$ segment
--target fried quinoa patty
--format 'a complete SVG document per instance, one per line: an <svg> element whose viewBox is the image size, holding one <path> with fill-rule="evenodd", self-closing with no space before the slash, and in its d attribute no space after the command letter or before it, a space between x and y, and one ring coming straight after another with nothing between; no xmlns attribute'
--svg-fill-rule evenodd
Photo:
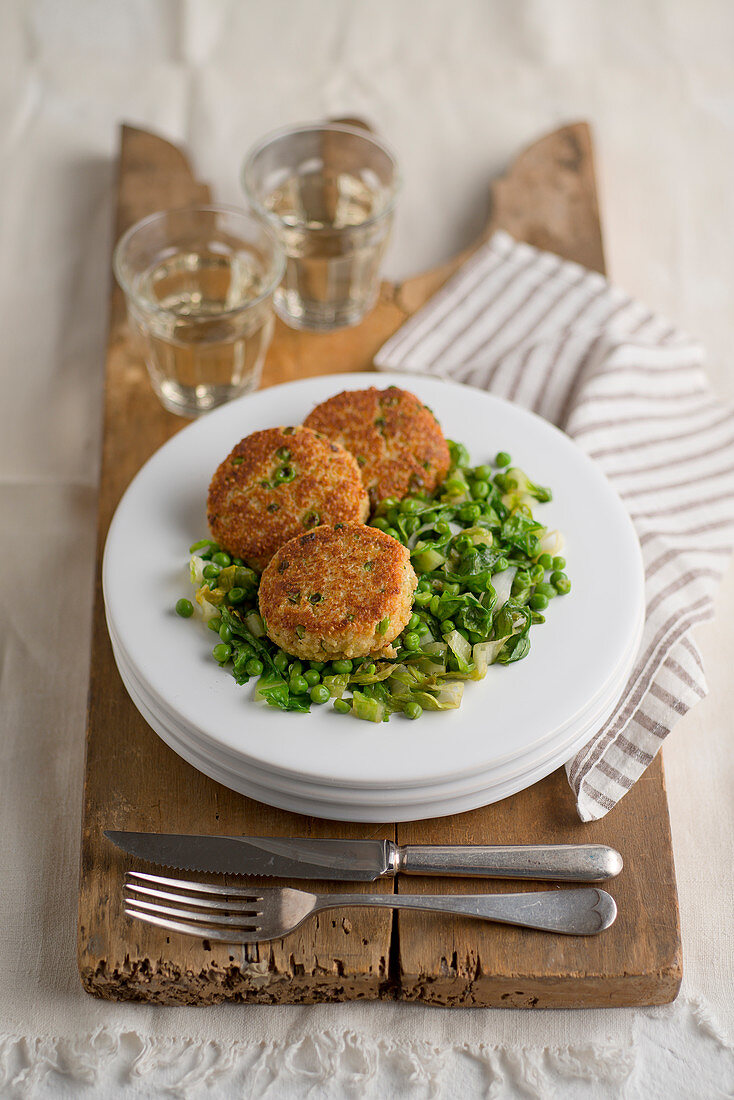
<svg viewBox="0 0 734 1100"><path fill-rule="evenodd" d="M413 394L393 385L383 391L374 387L364 390L344 391L316 406L303 423L309 427L320 432L349 450L356 458L373 507L388 497L400 499L412 491L424 490L431 492L443 481L450 465L449 449L440 426L431 411Z"/></svg>
<svg viewBox="0 0 734 1100"><path fill-rule="evenodd" d="M279 547L298 534L322 524L366 519L369 508L368 498L361 481L359 468L353 456L338 444L309 428L298 426L273 428L256 432L240 441L214 473L208 492L208 521L212 535L223 548L257 570L262 570Z"/></svg>
<svg viewBox="0 0 734 1100"><path fill-rule="evenodd" d="M285 651L303 659L319 661L370 655L395 655L391 643L402 631L411 617L414 590L418 582L406 547L382 531L356 523L340 523L333 526L323 525L293 539L278 550L263 573L259 591L260 611L268 636Z"/></svg>

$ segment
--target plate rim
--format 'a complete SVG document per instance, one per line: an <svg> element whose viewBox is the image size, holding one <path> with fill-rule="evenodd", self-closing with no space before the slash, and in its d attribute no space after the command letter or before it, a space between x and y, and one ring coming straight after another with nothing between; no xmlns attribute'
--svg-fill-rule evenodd
<svg viewBox="0 0 734 1100"><path fill-rule="evenodd" d="M512 414L535 424L537 430L549 437L557 437L563 448L571 449L576 457L599 484L603 484L631 538L628 545L636 547L638 593L638 607L644 608L644 574L641 551L634 527L618 495L600 470L578 445L557 428L534 413L502 398L464 385L453 380L407 376L392 372L355 372L344 374L319 376L280 384L236 400L189 425L163 444L135 475L119 503L111 522L106 542L103 563L103 588L106 612L119 627L114 611L115 599L110 593L111 547L115 546L126 505L154 466L160 464L171 451L180 448L184 439L194 440L210 430L217 421L231 417L236 409L255 404L268 406L286 391L302 398L304 406L313 391L327 386L332 394L346 388L354 389L369 385L413 387L420 394L422 387L440 392L444 387L463 396L473 396L501 408L512 409ZM486 770L486 761L460 766L450 772L442 771L443 777L468 775ZM292 776L319 774L301 765L295 768L269 763L270 767ZM128 646L122 644L134 667L140 666ZM417 786L429 777L414 774L411 781ZM335 717L354 726L348 716L330 715L330 723ZM334 782L346 781L347 776L334 776ZM126 633L118 628L118 636L122 642ZM172 715L178 714L176 706L169 706ZM222 744L222 737L214 735L212 739ZM429 715L429 719L442 719L440 715ZM256 754L251 754L254 760L263 759ZM561 724L568 725L573 716ZM246 430L257 430L248 424Z"/></svg>

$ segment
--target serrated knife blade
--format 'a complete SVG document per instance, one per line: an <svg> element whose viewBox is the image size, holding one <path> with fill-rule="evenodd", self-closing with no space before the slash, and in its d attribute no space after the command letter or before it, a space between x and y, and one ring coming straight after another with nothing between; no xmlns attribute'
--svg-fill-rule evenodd
<svg viewBox="0 0 734 1100"><path fill-rule="evenodd" d="M392 870L390 863L392 844L385 840L349 840L265 837L207 836L180 834L167 834L105 830L104 835L124 851L147 861L190 871L289 878L318 879L334 879L346 881L373 881Z"/></svg>

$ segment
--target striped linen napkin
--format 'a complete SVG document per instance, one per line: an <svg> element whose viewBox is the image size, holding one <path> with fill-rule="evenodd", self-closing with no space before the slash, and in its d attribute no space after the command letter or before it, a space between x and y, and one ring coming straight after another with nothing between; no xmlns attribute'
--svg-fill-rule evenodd
<svg viewBox="0 0 734 1100"><path fill-rule="evenodd" d="M378 368L441 376L485 389L533 410L565 430L600 466L627 506L642 545L646 577L646 619L639 659L609 720L565 767L582 821L603 817L645 771L675 723L707 690L701 658L690 633L695 625L712 618L714 594L734 547L734 412L714 396L704 375L702 348L598 274L515 240L500 231L475 253L456 275L382 347L374 360Z"/></svg>

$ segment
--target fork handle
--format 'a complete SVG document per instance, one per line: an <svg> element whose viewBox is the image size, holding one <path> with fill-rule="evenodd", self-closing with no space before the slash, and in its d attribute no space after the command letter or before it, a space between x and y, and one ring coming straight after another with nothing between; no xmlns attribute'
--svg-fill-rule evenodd
<svg viewBox="0 0 734 1100"><path fill-rule="evenodd" d="M369 907L431 911L471 917L546 931L572 935L593 935L609 927L615 921L617 910L613 898L605 891L595 888L574 889L510 894L455 895L357 894L358 893L319 895L313 912L344 907Z"/></svg>

